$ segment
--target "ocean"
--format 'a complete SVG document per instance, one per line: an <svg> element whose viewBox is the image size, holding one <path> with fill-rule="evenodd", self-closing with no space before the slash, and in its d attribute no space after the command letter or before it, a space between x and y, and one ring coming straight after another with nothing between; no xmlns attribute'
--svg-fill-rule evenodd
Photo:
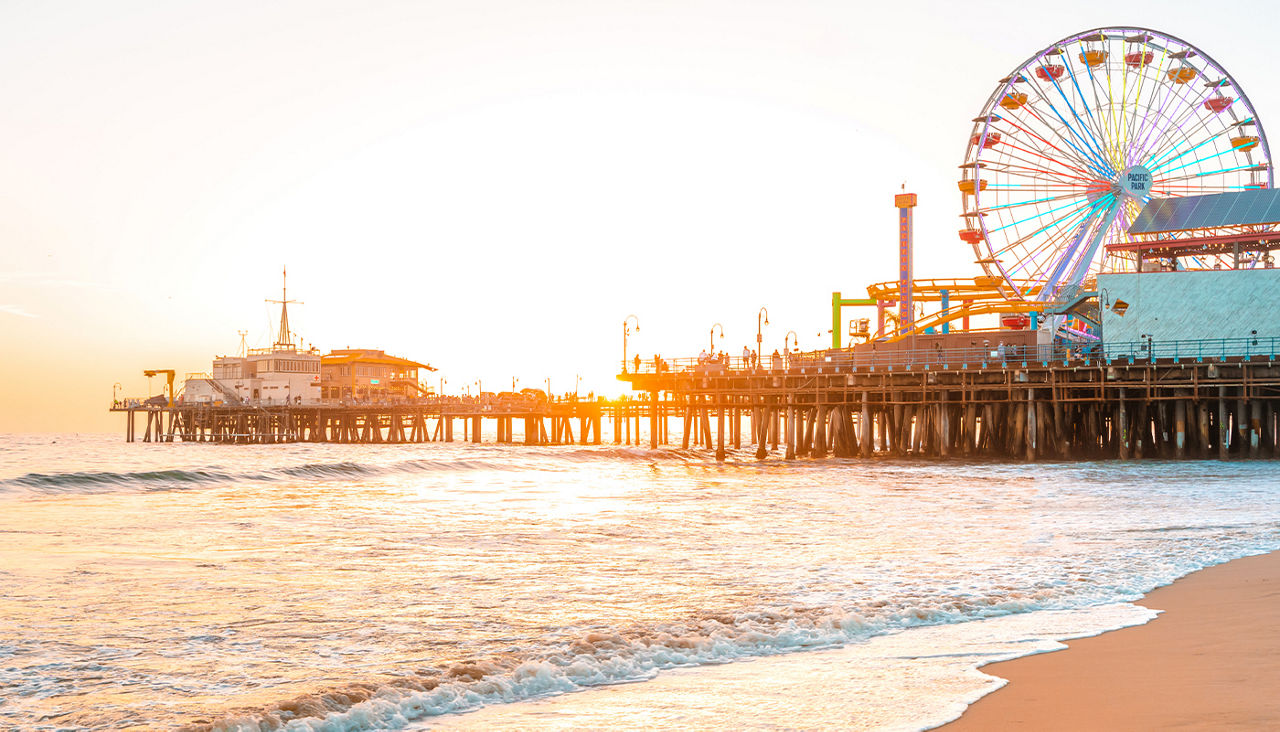
<svg viewBox="0 0 1280 732"><path fill-rule="evenodd" d="M978 671L981 663L1060 648L1059 641L1149 621L1156 613L1130 603L1152 589L1208 565L1280 548L1280 468L1269 462L998 462L963 460L757 460L745 449L718 465L704 453L624 447L533 447L487 444L233 446L125 443L119 435L0 435L0 727L29 730L184 729L191 730L552 729L923 729L954 719L972 701L1003 683Z"/></svg>

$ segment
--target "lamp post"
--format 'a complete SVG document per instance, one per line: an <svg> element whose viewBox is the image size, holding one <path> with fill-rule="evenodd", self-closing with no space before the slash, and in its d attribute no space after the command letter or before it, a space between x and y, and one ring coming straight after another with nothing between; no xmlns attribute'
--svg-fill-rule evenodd
<svg viewBox="0 0 1280 732"><path fill-rule="evenodd" d="M627 364L628 348L627 343L630 332L630 321L635 320L635 331L638 332L640 328L638 321L638 317L632 314L624 318L623 325L623 373L627 373Z"/></svg>
<svg viewBox="0 0 1280 732"><path fill-rule="evenodd" d="M512 379L512 388L511 390L514 394L516 391L516 387L518 382L517 378L513 376Z"/></svg>
<svg viewBox="0 0 1280 732"><path fill-rule="evenodd" d="M438 398L443 397L444 393L443 390L443 386L447 383L447 379L440 377L440 384L437 396Z"/></svg>
<svg viewBox="0 0 1280 732"><path fill-rule="evenodd" d="M767 308L762 306L757 314L757 357L763 357L762 342L762 325L767 325L769 324ZM761 316L763 316L763 324L761 321Z"/></svg>
<svg viewBox="0 0 1280 732"><path fill-rule="evenodd" d="M784 339L784 362L787 368L790 368L791 351L788 344L794 341L795 346L798 350L798 334L793 330L789 330Z"/></svg>
<svg viewBox="0 0 1280 732"><path fill-rule="evenodd" d="M580 375L575 375L575 387L574 394L575 400L578 398L579 388L581 377Z"/></svg>
<svg viewBox="0 0 1280 732"><path fill-rule="evenodd" d="M122 385L118 382L117 382L112 385L113 391L113 407L118 401L117 393L119 389L122 389Z"/></svg>
<svg viewBox="0 0 1280 732"><path fill-rule="evenodd" d="M710 328L710 351L709 355L714 355L715 351L714 344L714 336L716 328L720 328L720 334L723 341L724 335L723 326L718 321Z"/></svg>

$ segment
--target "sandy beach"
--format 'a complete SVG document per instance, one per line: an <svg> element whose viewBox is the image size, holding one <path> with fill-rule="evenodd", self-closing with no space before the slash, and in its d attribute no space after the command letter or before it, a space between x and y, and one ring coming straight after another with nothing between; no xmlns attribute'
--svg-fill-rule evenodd
<svg viewBox="0 0 1280 732"><path fill-rule="evenodd" d="M948 730L1034 729L1039 730L1124 729L1274 729L1280 727L1280 582L1279 552L1234 561L1198 572L1152 592L1139 603L1163 613L1151 623L1069 642L1068 649L989 665L981 670L1011 683L973 704Z"/></svg>

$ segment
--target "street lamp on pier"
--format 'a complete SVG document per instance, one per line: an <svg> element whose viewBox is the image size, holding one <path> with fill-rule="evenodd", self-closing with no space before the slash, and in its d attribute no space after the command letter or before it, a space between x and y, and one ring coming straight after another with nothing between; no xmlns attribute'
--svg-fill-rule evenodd
<svg viewBox="0 0 1280 732"><path fill-rule="evenodd" d="M798 334L793 330L789 330L784 339L784 362L788 368L790 367L791 351L789 345L793 340L797 349L798 349Z"/></svg>
<svg viewBox="0 0 1280 732"><path fill-rule="evenodd" d="M769 325L767 308L762 306L757 314L757 347L756 351L758 359L763 359L764 355L762 345L762 325ZM760 321L763 315L763 323Z"/></svg>
<svg viewBox="0 0 1280 732"><path fill-rule="evenodd" d="M580 375L575 375L575 385L574 396L576 400L578 398L579 388L581 377Z"/></svg>
<svg viewBox="0 0 1280 732"><path fill-rule="evenodd" d="M118 390L122 389L122 385L118 382L117 382L112 385L113 391L113 406L118 403Z"/></svg>
<svg viewBox="0 0 1280 732"><path fill-rule="evenodd" d="M716 327L720 328L720 334L722 341L724 337L723 325L718 322L710 328L710 350L709 355L714 355L715 351L714 344L714 338Z"/></svg>
<svg viewBox="0 0 1280 732"><path fill-rule="evenodd" d="M628 337L631 331L630 321L634 320L635 324L635 331L638 332L640 328L637 315L632 314L624 318L623 325L623 373L627 373L628 341Z"/></svg>

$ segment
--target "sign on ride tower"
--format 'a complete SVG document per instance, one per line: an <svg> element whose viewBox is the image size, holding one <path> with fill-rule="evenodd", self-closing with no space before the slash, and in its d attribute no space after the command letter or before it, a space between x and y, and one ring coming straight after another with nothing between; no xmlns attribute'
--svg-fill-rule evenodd
<svg viewBox="0 0 1280 732"><path fill-rule="evenodd" d="M909 329L913 321L913 308L911 286L913 278L912 251L912 209L916 206L917 196L913 193L895 194L895 204L899 212L899 332Z"/></svg>

